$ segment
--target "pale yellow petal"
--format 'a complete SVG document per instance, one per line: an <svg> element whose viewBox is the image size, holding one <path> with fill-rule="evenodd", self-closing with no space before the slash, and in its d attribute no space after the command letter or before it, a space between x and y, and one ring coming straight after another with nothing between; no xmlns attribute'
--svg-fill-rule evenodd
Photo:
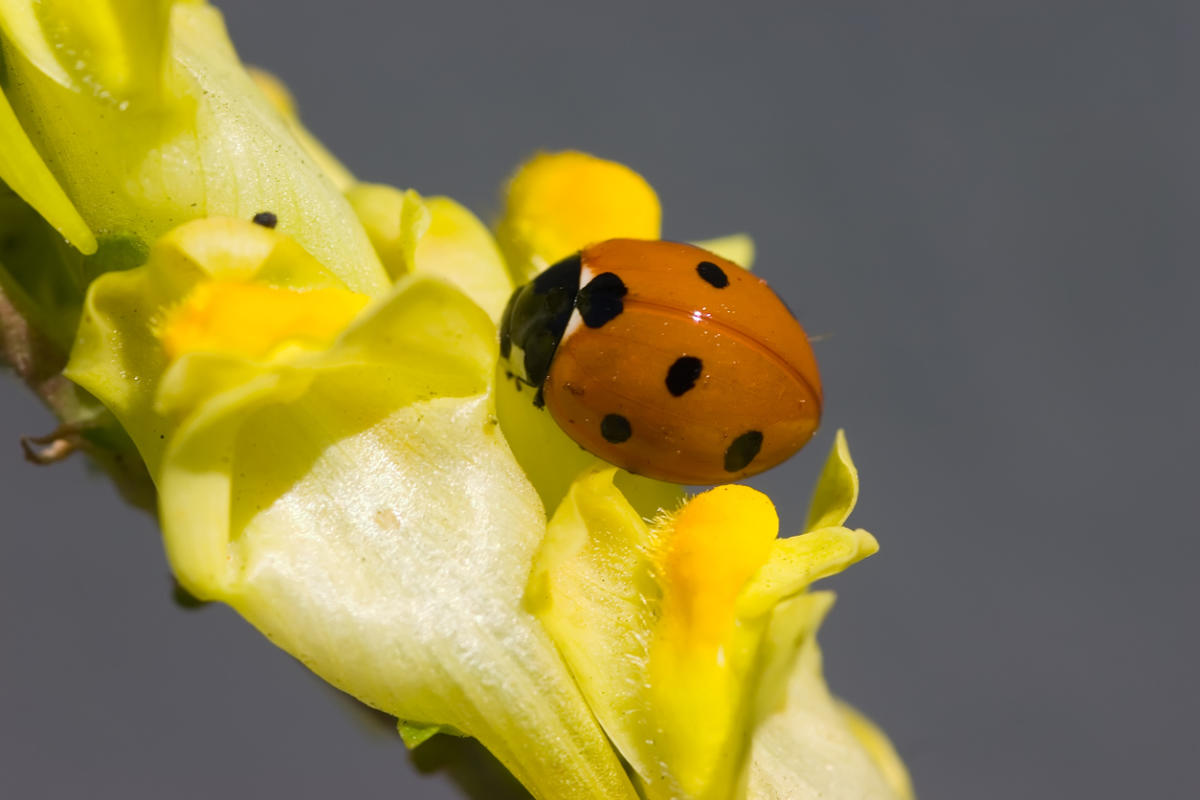
<svg viewBox="0 0 1200 800"><path fill-rule="evenodd" d="M776 670L788 669L784 681L772 674L764 681L782 686L776 694L764 693L761 698L766 716L754 735L747 799L752 800L825 800L847 798L858 800L902 800L902 796L894 792L866 749L852 731L835 699L830 695L821 671L821 655L815 639L816 629L833 599L826 593L805 594L784 602L774 611L769 636L770 647L766 657L774 662Z"/></svg>
<svg viewBox="0 0 1200 800"><path fill-rule="evenodd" d="M909 773L891 741L884 732L862 713L843 701L838 701L838 705L851 731L870 755L899 800L914 800L915 794Z"/></svg>
<svg viewBox="0 0 1200 800"><path fill-rule="evenodd" d="M878 551L878 543L869 532L841 527L816 529L802 535L776 541L770 558L738 597L738 614L744 618L752 618L766 613L784 599L798 594L814 582L834 574Z"/></svg>
<svg viewBox="0 0 1200 800"><path fill-rule="evenodd" d="M851 458L844 431L839 430L836 435L834 445L827 459L813 494L804 530L841 526L849 516L857 501L859 490L859 479L858 472Z"/></svg>
<svg viewBox="0 0 1200 800"><path fill-rule="evenodd" d="M393 281L414 271L416 245L430 225L430 214L419 194L412 190L403 191L383 184L357 183L346 190L346 196L367 233L374 248Z"/></svg>
<svg viewBox="0 0 1200 800"><path fill-rule="evenodd" d="M437 196L426 199L425 204L430 214L430 225L418 242L415 254L415 265L418 272L435 275L455 285L487 312L494 322L498 321L514 288L503 258L489 230L473 213L450 198Z"/></svg>
<svg viewBox="0 0 1200 800"><path fill-rule="evenodd" d="M323 171L340 191L345 192L356 184L356 180L348 168L338 159L301 123L294 98L284 83L274 75L262 69L250 67L248 73L273 107L282 115L294 136L317 166Z"/></svg>
<svg viewBox="0 0 1200 800"><path fill-rule="evenodd" d="M198 218L222 215L248 220L262 211L277 215L279 230L292 236L354 291L379 297L390 283L353 211L324 169L314 162L283 116L275 111L241 65L229 41L219 12L207 3L149 0L106 0L96 5L99 23L89 28L92 3L62 0L37 5L36 14L28 0L6 0L0 8L0 33L5 39L6 70L11 77L3 92L39 152L53 155L54 175L95 238L134 242L133 252L146 253L153 242L181 223ZM58 45L82 46L85 39L106 66L93 75L85 58L79 74L60 63ZM89 84L102 78L114 88Z"/></svg>
<svg viewBox="0 0 1200 800"><path fill-rule="evenodd" d="M214 401L180 432L165 461L160 484L167 550L181 579L199 596L227 601L273 640L330 682L380 710L428 725L449 725L480 740L540 799L635 798L620 766L540 624L522 608L521 594L543 526L540 505L487 417L487 397L412 400L411 373L396 376L378 368L314 374L309 386L273 399L269 394Z"/></svg>
<svg viewBox="0 0 1200 800"><path fill-rule="evenodd" d="M615 468L595 468L576 482L553 516L533 567L526 604L538 615L554 639L608 736L649 786L647 790L653 797L667 797L676 785L669 774L660 775L654 745L658 725L646 703L645 669L659 592L646 551L650 541L650 529L613 483Z"/></svg>
<svg viewBox="0 0 1200 800"><path fill-rule="evenodd" d="M347 190L346 195L366 230L381 260L393 278L417 272L439 277L453 284L484 309L494 321L498 320L514 288L507 267L489 230L468 209L447 197L422 198L417 192L376 184L357 184Z"/></svg>
<svg viewBox="0 0 1200 800"><path fill-rule="evenodd" d="M546 509L554 509L559 505L576 479L590 469L608 467L607 463L583 449L560 428L545 408L536 408L533 403L534 390L520 385L506 376L507 366L501 360L496 369L494 396L496 412L504 434L515 456L537 491ZM615 481L626 499L648 520L665 511L675 510L684 496L684 491L677 485L618 471Z"/></svg>

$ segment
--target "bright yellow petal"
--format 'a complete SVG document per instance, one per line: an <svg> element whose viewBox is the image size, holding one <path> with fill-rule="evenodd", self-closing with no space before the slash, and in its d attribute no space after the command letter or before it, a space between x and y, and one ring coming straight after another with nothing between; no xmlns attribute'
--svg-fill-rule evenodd
<svg viewBox="0 0 1200 800"><path fill-rule="evenodd" d="M590 244L612 238L659 239L661 227L661 211L656 193L641 175L621 164L576 151L539 153L520 167L508 184L504 212L497 226L497 237L517 284L522 284L553 263Z"/></svg>
<svg viewBox="0 0 1200 800"><path fill-rule="evenodd" d="M767 496L747 486L727 484L695 496L670 520L669 541L660 557L660 579L663 585L662 625L668 629L666 633L682 647L714 648L720 645L735 624L735 602L749 580L766 564L778 537L779 523L775 508Z"/></svg>
<svg viewBox="0 0 1200 800"><path fill-rule="evenodd" d="M361 311L368 301L366 296L335 287L295 289L250 282L213 280L200 284L174 308L168 310L157 331L168 358L173 360L186 353L199 351L240 356L252 359L265 358L284 343L303 342L313 346L325 345L337 337Z"/></svg>
<svg viewBox="0 0 1200 800"><path fill-rule="evenodd" d="M65 238L80 251L86 254L94 253L98 247L95 237L39 154L22 127L4 93L0 89L0 180L34 208Z"/></svg>

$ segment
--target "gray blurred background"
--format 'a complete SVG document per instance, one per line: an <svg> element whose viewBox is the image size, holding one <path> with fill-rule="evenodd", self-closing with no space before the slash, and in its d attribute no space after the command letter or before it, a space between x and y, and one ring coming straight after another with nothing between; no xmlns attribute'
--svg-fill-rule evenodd
<svg viewBox="0 0 1200 800"><path fill-rule="evenodd" d="M789 300L818 344L827 393L827 422L817 444L757 482L779 500L786 529L800 526L809 488L836 427L845 427L863 476L863 499L852 521L877 533L883 551L828 583L841 597L823 632L830 684L885 727L908 762L922 799L1194 797L1198 725L1195 454L1200 444L1196 250L1200 203L1200 5L1026 0L828 3L414 3L220 2L244 60L275 70L297 94L306 123L362 178L454 196L490 220L505 175L535 148L580 148L633 165L661 192L667 238L692 239L748 230L759 244L758 270ZM414 764L393 732L360 713L222 607L186 611L175 605L154 521L122 505L112 488L78 461L41 469L22 462L17 436L50 431L54 422L9 375L0 386L0 798L463 798L437 749Z"/></svg>

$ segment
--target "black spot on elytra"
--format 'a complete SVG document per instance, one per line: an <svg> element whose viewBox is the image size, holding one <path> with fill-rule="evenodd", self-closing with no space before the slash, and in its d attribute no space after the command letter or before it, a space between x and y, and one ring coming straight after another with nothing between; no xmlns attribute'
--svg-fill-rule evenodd
<svg viewBox="0 0 1200 800"><path fill-rule="evenodd" d="M759 453L763 440L763 435L760 431L751 430L737 437L725 452L724 467L727 472L737 472L747 467Z"/></svg>
<svg viewBox="0 0 1200 800"><path fill-rule="evenodd" d="M587 328L599 328L621 314L623 310L623 298L629 291L618 275L607 271L597 276L579 290L575 303Z"/></svg>
<svg viewBox="0 0 1200 800"><path fill-rule="evenodd" d="M705 281L718 289L724 288L729 285L729 280L726 274L717 264L707 261L702 261L697 265L696 270L700 277Z"/></svg>
<svg viewBox="0 0 1200 800"><path fill-rule="evenodd" d="M692 356L682 356L675 361L668 370L665 381L667 388L671 395L677 397L681 396L694 387L703 370L702 360Z"/></svg>
<svg viewBox="0 0 1200 800"><path fill-rule="evenodd" d="M278 224L278 219L276 214L268 211L263 211L254 215L252 222L256 224L273 230Z"/></svg>
<svg viewBox="0 0 1200 800"><path fill-rule="evenodd" d="M601 432L606 441L613 443L621 443L629 439L632 434L632 429L628 419L621 415L617 414L607 414L601 422Z"/></svg>

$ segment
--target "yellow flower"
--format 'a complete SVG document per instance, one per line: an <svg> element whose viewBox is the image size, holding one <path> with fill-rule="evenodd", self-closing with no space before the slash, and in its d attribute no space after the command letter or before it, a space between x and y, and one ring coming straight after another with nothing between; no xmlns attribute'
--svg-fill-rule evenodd
<svg viewBox="0 0 1200 800"><path fill-rule="evenodd" d="M632 797L627 780L542 627L522 606L522 591L545 522L536 495L513 459L489 408L489 384L496 357L495 326L481 309L447 282L419 274L403 277L386 296L369 304L284 235L235 219L190 222L162 239L143 268L101 276L92 285L68 375L104 400L129 430L155 476L167 553L180 582L198 598L227 602L272 639L336 686L404 720L410 738L443 726L478 738L541 797ZM255 317L213 312L217 300L229 310L252 305Z"/></svg>
<svg viewBox="0 0 1200 800"><path fill-rule="evenodd" d="M387 290L390 282L341 189L349 174L311 138L291 113L283 114L240 64L226 35L219 11L198 0L0 0L0 237L6 244L0 259L0 323L14 334L5 337L5 357L61 420L59 443L86 450L106 468L128 498L146 506L153 503L153 486L125 432L93 397L58 377L71 346L89 281L105 272L129 269L143 263L156 240L184 221L220 215L248 219L264 210L353 290L376 297Z"/></svg>
<svg viewBox="0 0 1200 800"><path fill-rule="evenodd" d="M396 717L410 747L440 731L476 737L542 800L909 797L902 766L878 731L827 695L813 636L831 598L807 587L875 551L872 535L842 526L858 495L857 476L840 435L819 483L804 534L782 540L770 499L746 487L727 486L687 499L679 487L622 473L583 452L500 375L495 322L516 283L591 241L622 235L659 237L661 208L649 183L625 166L576 152L539 155L516 172L494 237L468 210L446 198L357 182L301 127L283 87L239 65L216 11L203 2L0 0L0 41L6 78L0 103L0 222L21 242L0 266L0 296L71 354L64 373L112 414L153 480L168 558L182 586L201 599L223 601L331 684ZM747 237L735 236L706 244L747 264L754 253Z"/></svg>
<svg viewBox="0 0 1200 800"><path fill-rule="evenodd" d="M347 196L359 217L389 274L394 280L411 273L432 273L455 285L485 310L494 321L498 320L514 288L504 261L490 232L470 211L447 197L423 198L413 190L403 191L384 185L360 183L348 188Z"/></svg>
<svg viewBox="0 0 1200 800"><path fill-rule="evenodd" d="M293 116L280 113L238 61L216 8L195 0L3 0L0 4L0 38L6 75L0 107L0 179L87 256L92 274L129 266L130 249L144 255L157 238L187 220L222 215L248 219L263 210L276 214L279 226L355 290L376 295L387 287L386 275L339 187L347 173L331 159L317 159L295 133L301 129Z"/></svg>
<svg viewBox="0 0 1200 800"><path fill-rule="evenodd" d="M814 636L833 596L806 591L809 585L877 551L871 534L842 527L857 495L857 476L840 433L814 496L807 531L801 536L777 540L778 520L769 499L746 486L723 486L693 498L677 512L648 525L613 484L613 469L597 469L578 481L551 520L530 585L529 601L553 635L607 734L631 765L647 798L724 798L738 796L749 776L749 797L903 797L857 739L855 729L823 688ZM840 750L837 775L804 768Z"/></svg>

